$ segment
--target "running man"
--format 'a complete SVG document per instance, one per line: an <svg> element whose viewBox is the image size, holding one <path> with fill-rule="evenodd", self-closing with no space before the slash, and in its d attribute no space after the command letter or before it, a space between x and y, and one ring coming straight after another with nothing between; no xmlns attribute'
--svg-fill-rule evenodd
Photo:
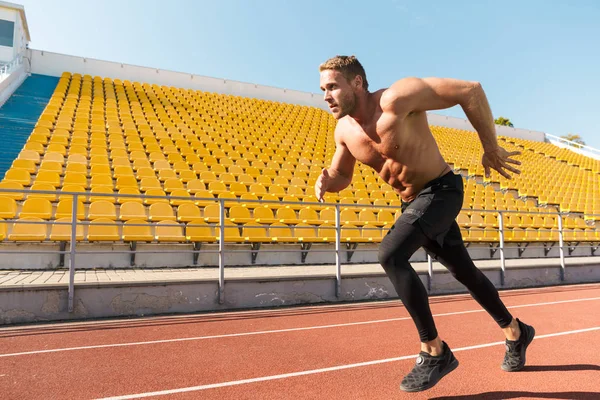
<svg viewBox="0 0 600 400"><path fill-rule="evenodd" d="M482 161L487 178L492 168L510 180L508 171L520 174L511 164L520 165L519 161L510 158L521 152L508 152L497 144L494 121L485 93L479 83L454 79L409 77L397 81L388 88L369 93L365 70L355 56L337 56L320 65L320 87L324 92L324 98L337 122L335 133L336 149L329 168L323 169L315 184L316 197L322 202L325 192L338 192L350 185L356 160L372 167L401 197L403 212L381 242L378 259L415 324L421 341L421 350L414 367L403 379L400 386L403 391L421 391L433 387L440 379L459 365L447 343L439 337L429 305L427 292L408 260L420 247L448 269L456 279L464 285L472 296L492 317L506 335L506 353L500 368L506 371L519 371L525 366L527 348L535 334L534 328L513 317L499 298L499 293L489 280L474 264L464 245L456 218L463 204L464 189L461 175L455 174L443 158L428 125L426 111L461 106L472 125L477 131L484 150Z"/></svg>

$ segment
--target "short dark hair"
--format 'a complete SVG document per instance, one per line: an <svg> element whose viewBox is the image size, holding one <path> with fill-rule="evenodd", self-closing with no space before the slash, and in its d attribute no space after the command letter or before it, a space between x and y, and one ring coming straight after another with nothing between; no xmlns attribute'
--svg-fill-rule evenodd
<svg viewBox="0 0 600 400"><path fill-rule="evenodd" d="M342 73L347 80L350 81L357 75L361 76L363 80L363 88L368 91L368 83L365 71L362 65L354 55L350 56L344 56L338 55L329 59L320 65L319 70L320 72L324 70L336 70Z"/></svg>

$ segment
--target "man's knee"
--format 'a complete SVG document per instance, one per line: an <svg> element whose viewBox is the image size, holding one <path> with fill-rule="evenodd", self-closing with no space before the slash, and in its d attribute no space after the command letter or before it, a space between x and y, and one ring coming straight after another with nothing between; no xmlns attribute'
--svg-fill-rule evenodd
<svg viewBox="0 0 600 400"><path fill-rule="evenodd" d="M406 255L405 243L401 241L396 243L392 242L388 235L381 243L378 253L378 261L384 268L390 266L395 265L399 265L403 263L408 261L410 257Z"/></svg>

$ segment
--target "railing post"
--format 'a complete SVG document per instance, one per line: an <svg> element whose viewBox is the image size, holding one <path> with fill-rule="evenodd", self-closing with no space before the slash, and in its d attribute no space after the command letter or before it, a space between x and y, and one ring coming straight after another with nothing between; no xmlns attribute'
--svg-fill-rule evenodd
<svg viewBox="0 0 600 400"><path fill-rule="evenodd" d="M340 248L341 237L340 214L340 208L339 204L336 204L335 209L335 217L336 237L335 247L336 263L336 279L335 294L338 299L341 295L341 271Z"/></svg>
<svg viewBox="0 0 600 400"><path fill-rule="evenodd" d="M73 196L71 233L70 250L69 277L68 302L68 312L70 313L74 311L74 289L75 267L76 243L77 217L77 213L78 195L74 194Z"/></svg>
<svg viewBox="0 0 600 400"><path fill-rule="evenodd" d="M501 286L504 286L505 282L505 271L506 265L505 261L504 242L504 232L503 215L502 211L499 211L498 214L499 231L500 245L500 249L501 271Z"/></svg>
<svg viewBox="0 0 600 400"><path fill-rule="evenodd" d="M219 223L220 227L219 244L219 273L218 296L219 304L224 304L224 239L225 237L224 232L225 224L224 199L219 199Z"/></svg>
<svg viewBox="0 0 600 400"><path fill-rule="evenodd" d="M563 236L563 227L562 214L559 210L558 214L558 218L559 240L559 245L560 263L561 267L560 272L560 280L564 282L565 276L565 270L566 266L565 265L564 250L563 245L564 247Z"/></svg>

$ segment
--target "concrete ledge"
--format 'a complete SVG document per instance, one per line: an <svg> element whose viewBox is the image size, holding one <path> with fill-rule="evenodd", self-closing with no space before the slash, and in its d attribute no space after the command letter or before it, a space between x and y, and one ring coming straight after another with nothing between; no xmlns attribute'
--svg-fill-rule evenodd
<svg viewBox="0 0 600 400"><path fill-rule="evenodd" d="M343 302L398 298L394 288L380 266L375 264L343 265L340 295L336 296L335 265L227 268L225 277L224 302L220 305L218 295L218 269L211 268L137 270L112 270L78 271L76 275L74 305L74 313L68 313L68 271L0 271L0 324L17 324L34 322L168 314ZM583 283L600 282L600 257L567 258L563 281L559 261L555 259L537 259L508 262L502 286L502 272L496 260L478 261L477 265L498 289L505 289ZM465 288L441 265L434 263L434 272L431 279L427 271L427 263L415 263L414 266L430 295L466 293Z"/></svg>

